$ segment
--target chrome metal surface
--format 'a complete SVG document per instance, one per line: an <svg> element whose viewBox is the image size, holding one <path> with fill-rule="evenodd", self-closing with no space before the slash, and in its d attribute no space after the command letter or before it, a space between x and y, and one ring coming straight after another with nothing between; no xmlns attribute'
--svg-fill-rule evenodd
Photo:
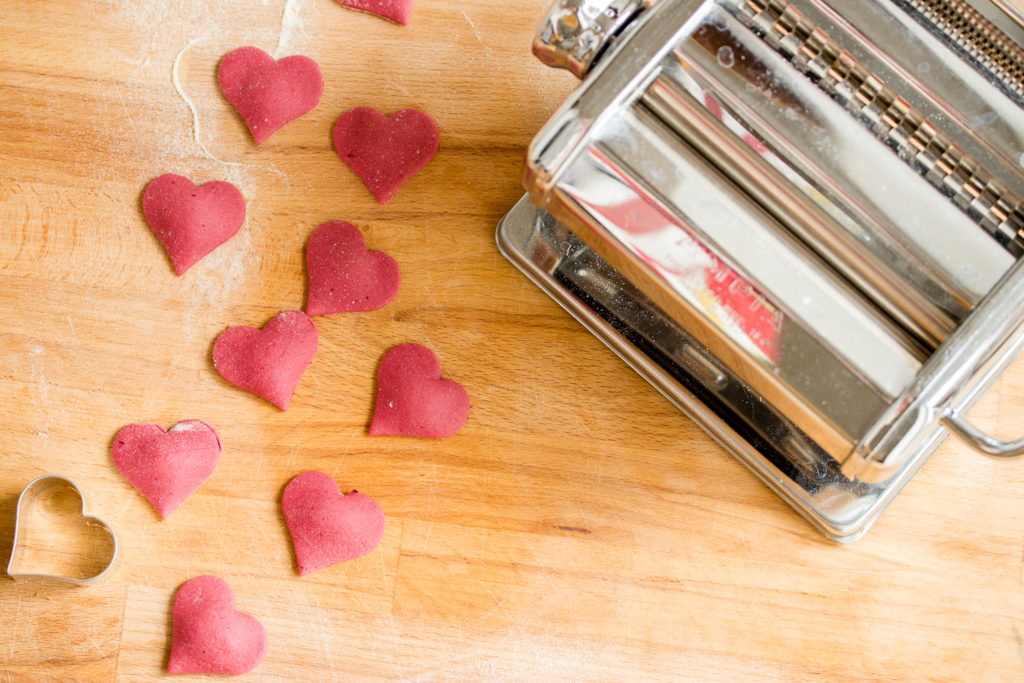
<svg viewBox="0 0 1024 683"><path fill-rule="evenodd" d="M1003 12L1005 16L1012 20L1019 27L1024 31L1024 11L1004 0L990 0L991 4Z"/></svg>
<svg viewBox="0 0 1024 683"><path fill-rule="evenodd" d="M1017 458L1024 455L1024 438L1013 441L1000 440L984 433L963 417L957 414L955 410L949 409L941 420L941 424L952 433L976 450L984 454L998 459Z"/></svg>
<svg viewBox="0 0 1024 683"><path fill-rule="evenodd" d="M111 571L117 561L118 545L116 534L109 525L95 517L86 514L87 510L84 494L73 481L63 476L50 474L35 478L25 486L18 498L15 510L14 531L11 554L6 571L12 579L79 586L90 585L99 581ZM86 524L103 529L110 537L112 548L109 559L101 571L92 576L78 577L18 570L21 549L25 539L18 538L26 533L24 517L27 508L42 495L56 488L67 488L73 490L81 502L81 513Z"/></svg>
<svg viewBox="0 0 1024 683"><path fill-rule="evenodd" d="M818 205L847 234L843 242L860 244L857 250L833 242L835 236L809 223L788 222L788 227L811 243L828 262L849 277L856 271L856 285L926 343L942 338L991 289L1014 258L991 239L870 130L723 7L710 4L687 40L679 41L674 57L662 64L663 72L644 97L657 97L663 85L680 87L699 100L750 152L751 162L737 168L757 169L771 166L791 183L788 193L794 206ZM979 143L974 155L982 156L1012 179L1015 172ZM729 160L720 134L705 154L718 163ZM935 106L929 110L915 87L905 86L917 107L945 117ZM860 58L882 72L885 64L869 55ZM872 278L883 299L861 282ZM890 81L901 77L895 69L888 69ZM690 139L693 130L679 132ZM858 34L852 27L843 33ZM733 172L734 181L744 184Z"/></svg>
<svg viewBox="0 0 1024 683"><path fill-rule="evenodd" d="M861 435L915 376L923 356L903 333L880 315L784 231L763 228L771 219L752 202L721 179L706 162L670 137L651 115L627 109L611 122L595 146L579 156L562 177L558 190L561 201L580 208L591 220L583 239L622 272L635 277L640 289L683 322L697 339L729 359L730 368L758 391L786 409L794 421L837 459L846 456ZM662 287L648 287L642 272L649 269Z"/></svg>
<svg viewBox="0 0 1024 683"><path fill-rule="evenodd" d="M796 69L810 78L827 94L839 102L908 163L1016 256L1024 254L1024 200L954 142L952 138L875 72L868 68L793 3L776 0L732 0L730 4L737 17L762 37L767 44L785 56ZM914 6L959 47L980 59L987 55L985 62L1002 84L1019 96L1024 93L1024 52L964 3L954 0L941 3L927 0L912 0L906 4Z"/></svg>
<svg viewBox="0 0 1024 683"><path fill-rule="evenodd" d="M866 2L848 3L843 6L841 15L815 2L805 9L814 13L818 20L865 39L851 46L859 60L875 71L894 74L906 89L901 93L914 107L950 129L950 134L971 156L999 174L1017 195L1024 195L1024 165L1021 160L1024 153L1024 132L1020 127L1021 104L964 58L960 50L910 13L893 10L890 4ZM1015 25L1018 42L1024 43L1024 30ZM985 0L977 0L974 4L995 11Z"/></svg>
<svg viewBox="0 0 1024 683"><path fill-rule="evenodd" d="M671 80L658 78L645 93L642 102L662 120L791 231L885 312L930 349L936 346L955 328L955 318L963 315L961 307L940 294L930 298L922 293L930 282L920 266L879 239L860 241L856 235L865 235L828 200L781 163L779 158L765 148L749 144L728 129L735 120L723 111L717 116L692 94ZM944 292L932 283L931 292ZM912 278L921 288L907 285ZM708 93L697 88L697 94L706 97Z"/></svg>
<svg viewBox="0 0 1024 683"><path fill-rule="evenodd" d="M826 534L844 540L860 535L951 431L981 452L1007 457L1024 446L981 434L963 415L1024 346L1024 161L1021 26L983 0L793 0L659 0L603 34L584 28L576 45L546 21L541 46L550 46L586 80L541 130L528 151L524 182L536 211L520 203L501 225L498 242L508 257ZM551 15L566 17L564 2Z"/></svg>
<svg viewBox="0 0 1024 683"><path fill-rule="evenodd" d="M598 338L730 452L736 454L751 471L824 534L836 541L847 542L859 539L910 477L896 477L882 485L865 483L842 476L839 465L794 424L725 367L711 353L562 224L547 213L536 209L524 196L499 224L496 237L501 252Z"/></svg>
<svg viewBox="0 0 1024 683"><path fill-rule="evenodd" d="M930 356L904 394L890 406L861 441L852 457L842 463L845 475L867 481L882 481L920 451L922 444L941 428L943 419L951 415L965 415L975 401L992 383L1024 347L1024 260L1018 260L1000 283L939 349Z"/></svg>
<svg viewBox="0 0 1024 683"><path fill-rule="evenodd" d="M565 69L582 79L593 63L621 29L647 4L647 0L558 0L548 12L533 43L533 53L543 62L552 67Z"/></svg>
<svg viewBox="0 0 1024 683"><path fill-rule="evenodd" d="M1024 49L966 0L895 0L933 28L935 32L963 53L994 80L1020 100L1024 102Z"/></svg>

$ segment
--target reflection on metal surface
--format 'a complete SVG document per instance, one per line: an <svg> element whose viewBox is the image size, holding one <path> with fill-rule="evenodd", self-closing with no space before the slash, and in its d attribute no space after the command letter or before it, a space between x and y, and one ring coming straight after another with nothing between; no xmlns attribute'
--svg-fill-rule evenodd
<svg viewBox="0 0 1024 683"><path fill-rule="evenodd" d="M942 295L930 298L905 283L911 279L942 292L923 275L921 268L879 239L865 239L866 234L831 202L727 113L710 94L690 79L685 89L662 78L651 84L642 103L680 134L686 134L688 143L704 155L714 150L713 163L720 170L876 304L929 348L937 346L955 327L953 311L960 312L960 307Z"/></svg>
<svg viewBox="0 0 1024 683"><path fill-rule="evenodd" d="M595 22L608 0L564 0L552 13L582 36L541 28L539 54L554 45L559 60L584 55L586 80L534 138L523 179L536 210L521 204L504 220L498 240L510 258L825 533L846 540L862 533L948 434L944 424L969 437L968 421L956 421L1024 345L1024 198L1024 101L1019 95L1022 28L981 0L868 0L843 4L829 0L660 0L656 3L624 3Z"/></svg>
<svg viewBox="0 0 1024 683"><path fill-rule="evenodd" d="M761 392L792 412L797 423L817 437L838 458L847 453L860 435L913 378L921 363L901 336L834 276L818 266L799 245L779 232L761 230L765 216L719 181L697 157L663 143L649 118L623 113L617 122L621 129L607 135L601 146L587 151L564 177L559 191L594 219L594 228L617 246L605 249L599 237L587 241L626 274L637 261L653 271L666 288L643 290L678 319L687 321L694 336L713 348L727 344L734 369ZM645 160L644 169L626 168L622 161L631 150ZM628 250L626 259L618 255L618 247ZM658 200L651 177L657 180ZM678 205L686 201L685 214Z"/></svg>
<svg viewBox="0 0 1024 683"><path fill-rule="evenodd" d="M837 540L848 541L858 538L886 504L888 488L843 477L838 462L822 451L809 437L723 365L710 352L563 225L544 212L536 210L525 196L500 224L496 238L503 253L590 330L726 448L744 454L743 461L757 476L815 523L823 533Z"/></svg>
<svg viewBox="0 0 1024 683"><path fill-rule="evenodd" d="M999 9L1009 18L1013 21L1024 31L1024 11L1004 0L991 0L991 3Z"/></svg>
<svg viewBox="0 0 1024 683"><path fill-rule="evenodd" d="M908 163L1016 256L1024 254L1024 202L961 148L932 121L927 118L879 76L870 70L819 26L807 18L794 4L775 0L734 0L735 17L759 34L768 45L783 54L795 68L862 121L879 138L892 148ZM1007 40L1005 45L983 26L981 16L969 17L950 8L939 14L932 9L941 4L923 0L908 3L917 6L942 28L955 28L957 32L952 38L958 45L965 46L969 27L974 42L984 42L991 47L992 67L1017 96L1024 95L1024 51ZM972 54L981 54L981 48L971 47Z"/></svg>
<svg viewBox="0 0 1024 683"><path fill-rule="evenodd" d="M930 25L940 35L966 55L1010 93L1024 103L1024 49L987 19L966 0L896 0L897 4L904 6ZM1003 10L1017 21L1021 17L1019 12L1003 4Z"/></svg>
<svg viewBox="0 0 1024 683"><path fill-rule="evenodd" d="M645 6L645 0L557 0L549 11L542 24L533 45L533 53L544 63L553 67L566 69L580 78L584 77L600 53L629 20Z"/></svg>
<svg viewBox="0 0 1024 683"><path fill-rule="evenodd" d="M769 154L761 154L762 164L770 164L791 182L798 202L821 207L861 249L821 254L835 267L839 262L857 268L878 285L901 321L904 314L929 332L923 339L944 339L950 328L940 317L959 322L991 288L1014 260L965 213L957 210L948 199L937 195L933 185L828 93L791 66L789 61L725 10L715 8L690 40L680 43L674 60L665 65L662 80L678 82L683 89L705 92L743 134L757 140ZM743 59L726 69L709 49L726 40ZM908 298L893 292L900 289L912 291ZM867 270L857 265L860 251ZM915 297L930 303L913 303ZM998 160L986 157L995 167Z"/></svg>

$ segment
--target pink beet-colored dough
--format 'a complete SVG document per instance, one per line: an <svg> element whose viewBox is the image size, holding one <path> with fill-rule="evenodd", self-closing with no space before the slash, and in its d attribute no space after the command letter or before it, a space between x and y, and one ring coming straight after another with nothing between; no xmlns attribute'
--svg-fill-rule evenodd
<svg viewBox="0 0 1024 683"><path fill-rule="evenodd" d="M245 217L245 203L242 195L234 185L223 181L212 181L197 187L190 179L176 174L163 174L149 183L143 193L143 211L145 219L165 249L176 273L180 276L211 251L234 235L242 225Z"/></svg>
<svg viewBox="0 0 1024 683"><path fill-rule="evenodd" d="M412 0L337 0L343 5L350 8L375 14L404 25L408 23L411 8Z"/></svg>
<svg viewBox="0 0 1024 683"><path fill-rule="evenodd" d="M322 73L314 60L301 55L286 57L276 61L273 57L259 48L248 46L233 50L223 58L218 69L218 82L225 96L242 117L257 144L261 144L280 128L315 108L323 94L324 84Z"/></svg>
<svg viewBox="0 0 1024 683"><path fill-rule="evenodd" d="M333 130L333 142L336 153L360 178L381 204L386 203L402 185L431 160L438 150L439 132L433 119L424 112L413 109L401 109L389 117L370 107L358 107L343 114L337 121Z"/></svg>
<svg viewBox="0 0 1024 683"><path fill-rule="evenodd" d="M361 232L352 224L342 221L332 221L320 225L310 237L306 247L306 259L308 286L306 313L311 316L343 312L369 311L379 309L392 300L397 293L400 282L399 266L392 257L381 251L367 250Z"/></svg>
<svg viewBox="0 0 1024 683"><path fill-rule="evenodd" d="M112 455L115 465L125 478L147 498L164 520L212 474L222 451L221 442L212 426L199 420L183 420L168 431L158 424L131 424L122 428L115 437L112 446Z"/></svg>
<svg viewBox="0 0 1024 683"><path fill-rule="evenodd" d="M282 510L292 539L300 576L337 563L356 558L371 552L382 540L385 528L385 516L376 501L354 490L347 495L342 494L336 482L326 474L315 471L307 471L293 478L286 487L282 497Z"/></svg>
<svg viewBox="0 0 1024 683"><path fill-rule="evenodd" d="M167 673L174 674L208 673L236 675L247 673L259 665L266 653L268 645L265 629L255 617L235 610L234 594L226 582L215 576L204 575L193 578L180 587L175 597L173 611L172 644Z"/></svg>
<svg viewBox="0 0 1024 683"><path fill-rule="evenodd" d="M427 348L418 344L408 343L394 347L385 354L378 373L378 388L374 412L369 431L370 435L391 435L433 438L445 438L459 431L468 418L470 403L468 395L461 385L454 380L441 377L441 366L435 355Z"/></svg>
<svg viewBox="0 0 1024 683"><path fill-rule="evenodd" d="M267 400L282 410L288 409L295 389L317 350L318 333L311 319L301 311L283 311L260 329L242 326L228 327L216 340L213 350L213 363L218 372L229 382Z"/></svg>

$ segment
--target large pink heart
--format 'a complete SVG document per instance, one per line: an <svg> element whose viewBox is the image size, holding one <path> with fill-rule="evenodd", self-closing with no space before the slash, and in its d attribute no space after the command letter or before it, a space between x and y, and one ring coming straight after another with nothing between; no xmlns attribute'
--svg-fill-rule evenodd
<svg viewBox="0 0 1024 683"><path fill-rule="evenodd" d="M216 339L213 350L213 363L218 372L229 382L267 400L282 410L288 409L295 389L316 352L318 344L318 333L311 319L301 311L283 311L260 329L243 326L229 327Z"/></svg>
<svg viewBox="0 0 1024 683"><path fill-rule="evenodd" d="M378 373L378 388L374 412L369 431L370 435L394 435L443 439L459 431L468 418L470 403L468 395L461 385L454 380L441 377L441 366L435 355L427 348L418 344L408 343L394 347L385 354Z"/></svg>
<svg viewBox="0 0 1024 683"><path fill-rule="evenodd" d="M245 204L243 196L234 185L223 181L212 181L197 187L190 179L176 174L163 174L149 183L143 193L143 211L145 219L163 246L171 261L176 274L181 275L197 262L237 232L245 219Z"/></svg>
<svg viewBox="0 0 1024 683"><path fill-rule="evenodd" d="M246 46L228 53L222 60L218 69L218 82L225 96L242 117L257 144L261 144L280 128L312 110L319 102L324 90L323 76L316 62L307 57L299 55L286 57L276 61L271 55L256 47Z"/></svg>
<svg viewBox="0 0 1024 683"><path fill-rule="evenodd" d="M306 262L308 281L306 313L311 316L343 312L371 311L381 308L393 299L399 289L400 273L398 265L392 257L381 251L367 250L361 232L352 224L342 221L331 221L321 225L313 232L306 246Z"/></svg>
<svg viewBox="0 0 1024 683"><path fill-rule="evenodd" d="M164 520L174 510L212 474L222 451L220 440L212 426L199 420L183 420L168 431L158 424L131 424L122 428L115 437L112 446L112 455L115 465L125 478L145 496Z"/></svg>
<svg viewBox="0 0 1024 683"><path fill-rule="evenodd" d="M408 23L412 0L338 0L342 5L354 9L369 12L404 25Z"/></svg>
<svg viewBox="0 0 1024 683"><path fill-rule="evenodd" d="M174 674L207 673L236 675L246 673L259 665L266 653L268 644L265 629L255 617L235 610L234 594L226 582L215 576L206 575L193 578L180 587L175 597L173 611L172 644L167 673Z"/></svg>
<svg viewBox="0 0 1024 683"><path fill-rule="evenodd" d="M336 482L326 474L315 471L307 471L293 478L285 488L282 498L282 510L292 539L300 576L337 563L362 556L372 551L382 540L385 528L385 516L376 501L354 490L347 495L342 494Z"/></svg>
<svg viewBox="0 0 1024 683"><path fill-rule="evenodd" d="M343 114L337 121L333 130L333 142L336 153L360 178L381 204L387 202L405 182L426 165L438 151L439 133L434 120L424 112L413 109L401 109L389 117L370 107L358 107Z"/></svg>

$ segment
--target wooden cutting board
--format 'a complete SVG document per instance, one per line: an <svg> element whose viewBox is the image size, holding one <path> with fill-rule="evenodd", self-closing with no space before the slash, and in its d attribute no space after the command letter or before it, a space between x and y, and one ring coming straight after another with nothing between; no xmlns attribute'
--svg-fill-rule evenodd
<svg viewBox="0 0 1024 683"><path fill-rule="evenodd" d="M494 248L494 226L522 193L519 177L524 147L576 82L539 65L528 46L548 0L414 0L412 21L405 28L319 0L239 0L7 2L0 13L0 429L0 563L8 560L17 494L36 475L59 472L80 484L90 509L118 531L121 560L105 582L68 590L0 579L0 681L62 679L141 681L165 676L174 591L193 575L216 574L233 586L239 608L260 618L270 636L267 659L243 680L880 680L1007 680L1024 678L1024 463L992 463L951 442L933 457L865 538L847 547L828 542L505 261ZM377 312L319 318L320 348L286 413L227 384L211 367L211 342L228 325L261 325L278 312L304 305L303 245L315 225L337 219L351 221L400 263L404 283L395 301ZM365 557L299 578L278 502L288 479L311 468L378 500L387 518L382 546ZM429 346L473 398L470 419L460 434L442 441L368 437L377 366L386 349L409 340ZM108 450L115 432L130 422L173 424L189 417L214 423L225 447L215 474L165 522L115 470ZM423 109L439 122L442 150L388 205L380 206L331 150L330 129L340 112L356 106ZM248 202L243 230L183 277L177 277L141 216L140 198L147 181L164 172L236 183ZM257 147L215 85L215 65L227 51L245 44L316 59L324 71L327 89L319 107ZM1022 435L1024 364L1017 362L972 413L977 425L1006 438Z"/></svg>

